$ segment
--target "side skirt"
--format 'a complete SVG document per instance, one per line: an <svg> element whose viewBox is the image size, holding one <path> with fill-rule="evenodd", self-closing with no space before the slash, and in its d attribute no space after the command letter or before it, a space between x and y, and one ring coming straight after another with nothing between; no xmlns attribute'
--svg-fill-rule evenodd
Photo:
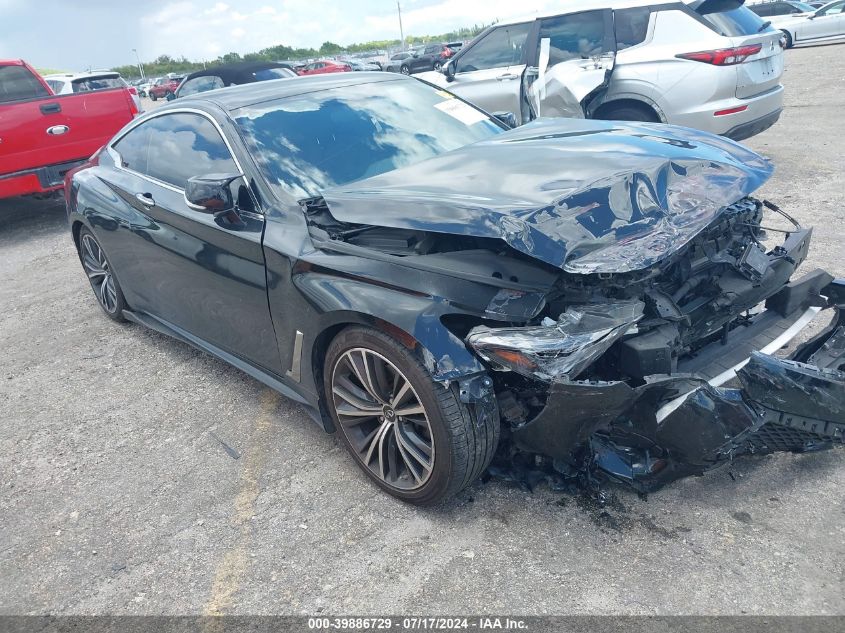
<svg viewBox="0 0 845 633"><path fill-rule="evenodd" d="M283 382L273 374L262 369L176 326L147 313L135 312L124 310L123 315L126 319L192 346L221 360L240 370L286 397L304 406L309 415L320 427L328 432L318 409L310 401Z"/></svg>

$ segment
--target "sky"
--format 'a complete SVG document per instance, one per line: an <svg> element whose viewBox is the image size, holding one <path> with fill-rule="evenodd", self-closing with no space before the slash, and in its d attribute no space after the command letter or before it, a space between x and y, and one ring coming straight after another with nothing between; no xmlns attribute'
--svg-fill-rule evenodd
<svg viewBox="0 0 845 633"><path fill-rule="evenodd" d="M344 45L363 41L399 38L399 28L395 0L100 0L0 0L0 58L22 58L37 67L71 71L92 68L106 68L135 63L135 48L142 61L154 59L162 54L194 60L213 59L228 52L248 53L278 44L318 48L325 40ZM457 28L551 11L576 0L403 0L401 4L405 34L422 35L443 33Z"/></svg>

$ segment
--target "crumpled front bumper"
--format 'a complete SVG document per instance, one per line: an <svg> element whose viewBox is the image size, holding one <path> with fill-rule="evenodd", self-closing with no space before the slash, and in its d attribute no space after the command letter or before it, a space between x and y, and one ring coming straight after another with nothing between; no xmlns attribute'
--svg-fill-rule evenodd
<svg viewBox="0 0 845 633"><path fill-rule="evenodd" d="M845 280L836 280L819 289L809 282L769 301L770 310L790 310L794 323L787 327L781 319L759 320L777 331L755 333L771 341L765 351L774 352L811 321L807 315L836 313L829 326L785 359L755 350L727 371L720 365L705 367L693 374L649 376L642 386L633 387L624 382L557 381L551 384L544 409L534 418L511 432L517 447L554 458L557 469L577 471L589 466L646 492L684 476L702 473L744 454L784 451L803 452L820 450L845 442L845 334ZM702 358L726 356L728 347L722 351L704 348ZM734 379L739 383L736 387L721 387Z"/></svg>

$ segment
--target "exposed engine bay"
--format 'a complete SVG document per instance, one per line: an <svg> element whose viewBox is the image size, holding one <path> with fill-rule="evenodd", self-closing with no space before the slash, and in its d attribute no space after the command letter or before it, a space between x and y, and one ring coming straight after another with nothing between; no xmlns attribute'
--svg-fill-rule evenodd
<svg viewBox="0 0 845 633"><path fill-rule="evenodd" d="M570 180L554 170L524 175L525 192L491 179L462 187L473 192L458 198L427 178L424 167L409 167L300 202L316 248L388 262L418 272L416 290L440 297L465 312L440 319L484 363L491 388L470 389L471 378L462 377L461 389L485 416L496 410L504 423L498 469L522 451L544 456L556 474L588 484L608 477L647 492L682 476L702 473L746 453L821 450L845 440L845 282L819 269L800 277L795 273L808 254L812 233L775 205L749 195L772 173L768 162L740 146L671 131L672 138L659 137L650 130L639 138L658 154L711 153L710 160L656 162L647 170L588 180L608 169L597 162L567 164ZM559 147L561 138L607 147L619 165L642 163L617 147L622 138L613 124L579 122L596 130L568 134L531 135L517 129L509 155L526 149L526 156ZM472 308L472 300L438 284L444 276L478 283L494 292L485 305ZM776 354L816 318L831 320L823 332L785 358ZM475 161L498 147L471 146Z"/></svg>
<svg viewBox="0 0 845 633"><path fill-rule="evenodd" d="M769 392L774 381L799 400L813 379L800 365L757 353L807 313L829 307L845 308L845 285L823 271L815 271L797 282L788 282L807 255L811 233L774 205L747 197L725 209L714 222L671 258L647 269L615 275L558 273L541 309L530 322L509 327L478 325L462 333L469 345L490 365L499 410L512 441L500 448L499 470L521 450L552 457L549 465L562 475L593 486L604 474L647 492L681 476L701 473L744 453L821 450L845 440L845 312L827 329L833 336L816 350L806 348L796 357L825 371L829 382L820 388L829 404L822 424L810 422L816 410L786 416L780 409L786 396ZM530 266L524 256L493 240L371 226L356 226L336 221L321 199L303 202L315 238L353 245L422 266L429 258L432 268L460 264L448 254L473 255L478 277L491 265L493 278L518 284L527 279L524 274L503 275ZM764 229L764 212L787 219L789 228ZM739 390L721 387L737 377L747 392L757 394L754 403ZM472 266L462 266L459 274L473 274ZM732 369L751 357L745 368Z"/></svg>

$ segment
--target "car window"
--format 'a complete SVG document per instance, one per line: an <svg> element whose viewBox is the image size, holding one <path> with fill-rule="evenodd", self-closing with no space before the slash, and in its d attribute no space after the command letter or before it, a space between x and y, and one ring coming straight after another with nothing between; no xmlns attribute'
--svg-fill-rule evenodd
<svg viewBox="0 0 845 633"><path fill-rule="evenodd" d="M830 5L817 13L819 16L841 14L845 8L845 2L842 2Z"/></svg>
<svg viewBox="0 0 845 633"><path fill-rule="evenodd" d="M605 24L603 11L590 11L565 15L547 19L541 22L540 39L548 38L550 42L550 49L549 66L562 62L573 59L582 59L608 52L605 42Z"/></svg>
<svg viewBox="0 0 845 633"><path fill-rule="evenodd" d="M0 103L32 99L50 95L47 90L33 75L29 70L22 66L10 65L8 66L0 66Z"/></svg>
<svg viewBox="0 0 845 633"><path fill-rule="evenodd" d="M763 29L764 21L756 14L743 5L744 0L704 0L694 11L716 32L727 37L735 37L758 34Z"/></svg>
<svg viewBox="0 0 845 633"><path fill-rule="evenodd" d="M182 97L224 87L224 82L219 76L203 76L191 79L185 82L181 87L178 95Z"/></svg>
<svg viewBox="0 0 845 633"><path fill-rule="evenodd" d="M298 199L317 196L326 188L391 171L493 136L504 131L487 114L422 82L412 81L384 81L374 91L373 84L347 86L248 106L234 111L233 115L256 159L270 183Z"/></svg>
<svg viewBox="0 0 845 633"><path fill-rule="evenodd" d="M56 80L46 80L47 84L48 84L55 94L60 94L64 86L63 82Z"/></svg>
<svg viewBox="0 0 845 633"><path fill-rule="evenodd" d="M637 45L645 41L647 37L651 12L650 7L637 7L633 8L620 10L615 11L615 28L617 47L619 50Z"/></svg>
<svg viewBox="0 0 845 633"><path fill-rule="evenodd" d="M757 15L761 17L769 17L775 15L775 3L764 3L766 4L761 4L749 6L748 8Z"/></svg>
<svg viewBox="0 0 845 633"><path fill-rule="evenodd" d="M252 73L253 77L258 81L263 81L284 78L296 77L296 73L286 68L269 68L267 69L259 70Z"/></svg>
<svg viewBox="0 0 845 633"><path fill-rule="evenodd" d="M115 144L114 148L120 156L123 166L183 189L190 177L212 174L237 174L236 164L216 127L204 116L185 113L176 113L156 117L144 122Z"/></svg>
<svg viewBox="0 0 845 633"><path fill-rule="evenodd" d="M457 61L456 72L468 72L522 64L524 48L531 23L525 23L498 27L491 31L473 46L466 51Z"/></svg>
<svg viewBox="0 0 845 633"><path fill-rule="evenodd" d="M121 77L88 77L79 79L72 81L73 93L86 92L98 90L111 89L124 87Z"/></svg>

